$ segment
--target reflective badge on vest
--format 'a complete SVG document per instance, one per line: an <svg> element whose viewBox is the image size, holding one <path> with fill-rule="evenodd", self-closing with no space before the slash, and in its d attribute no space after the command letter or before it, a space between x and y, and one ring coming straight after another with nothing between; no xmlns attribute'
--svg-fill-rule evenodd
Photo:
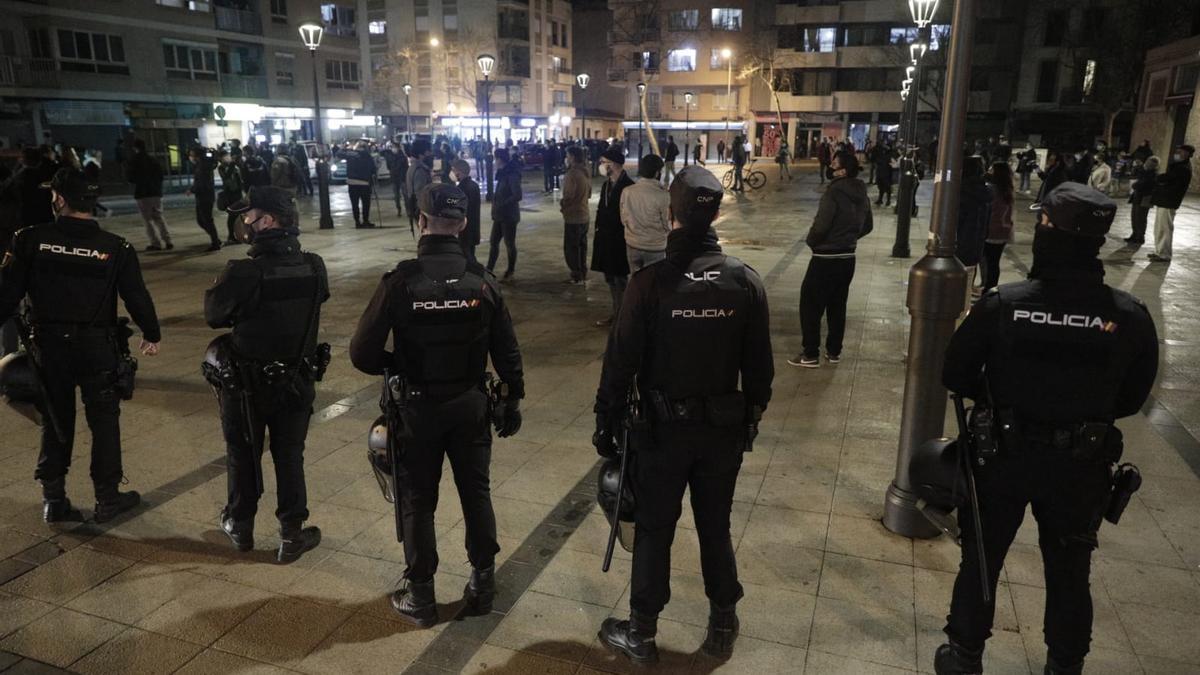
<svg viewBox="0 0 1200 675"><path fill-rule="evenodd" d="M703 309L672 309L670 318L697 319L713 319L734 317L736 310L732 308L707 308Z"/></svg>
<svg viewBox="0 0 1200 675"><path fill-rule="evenodd" d="M685 272L684 276L695 282L714 281L720 277L721 272L716 270L710 270L712 271L696 272Z"/></svg>
<svg viewBox="0 0 1200 675"><path fill-rule="evenodd" d="M1105 333L1117 333L1118 324L1111 321L1106 321L1099 317L1077 314L1057 313L1036 310L1014 309L1012 318L1014 322L1027 322L1032 324L1074 328L1095 329Z"/></svg>
<svg viewBox="0 0 1200 675"><path fill-rule="evenodd" d="M48 251L55 254L81 257L103 261L107 261L111 257L110 253L100 251L81 247L76 247L69 249L59 244L40 243L39 248L40 251Z"/></svg>
<svg viewBox="0 0 1200 675"><path fill-rule="evenodd" d="M457 299L448 299L446 300L420 301L413 301L412 306L412 310L431 311L438 311L468 309L474 309L479 307L481 303L481 299L469 299L465 300Z"/></svg>

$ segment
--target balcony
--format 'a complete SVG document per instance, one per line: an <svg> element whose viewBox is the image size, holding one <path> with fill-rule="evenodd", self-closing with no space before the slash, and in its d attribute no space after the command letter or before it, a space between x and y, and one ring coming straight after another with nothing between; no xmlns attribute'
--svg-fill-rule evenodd
<svg viewBox="0 0 1200 675"><path fill-rule="evenodd" d="M498 27L497 35L500 40L516 40L529 42L529 29L528 24L501 22Z"/></svg>
<svg viewBox="0 0 1200 675"><path fill-rule="evenodd" d="M616 30L608 31L608 45L611 46L622 44L631 44L636 45L661 41L662 30L658 28L646 28L632 31Z"/></svg>
<svg viewBox="0 0 1200 675"><path fill-rule="evenodd" d="M608 68L607 73L607 78L609 82L622 82L626 81L628 75L628 71L621 69Z"/></svg>
<svg viewBox="0 0 1200 675"><path fill-rule="evenodd" d="M229 74L221 74L220 80L223 97L234 98L264 99L269 97L267 78L263 76L252 76Z"/></svg>
<svg viewBox="0 0 1200 675"><path fill-rule="evenodd" d="M217 29L251 35L262 35L262 24L261 15L256 12L228 7L214 6L215 25Z"/></svg>
<svg viewBox="0 0 1200 675"><path fill-rule="evenodd" d="M19 87L36 86L42 88L59 86L59 74L55 59L8 56L0 56L0 86Z"/></svg>

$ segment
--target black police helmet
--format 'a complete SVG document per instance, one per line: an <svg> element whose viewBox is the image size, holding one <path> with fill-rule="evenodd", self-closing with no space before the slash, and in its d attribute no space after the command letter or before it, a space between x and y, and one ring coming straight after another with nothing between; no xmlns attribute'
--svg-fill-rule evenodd
<svg viewBox="0 0 1200 675"><path fill-rule="evenodd" d="M628 551L633 550L635 501L630 480L626 481L618 501L618 486L620 482L620 458L609 458L602 466L597 478L597 500L611 526L615 517L618 521L618 537L623 548Z"/></svg>
<svg viewBox="0 0 1200 675"><path fill-rule="evenodd" d="M368 437L368 462L380 488L383 497L389 503L395 503L395 487L393 479L392 469L387 447L387 424L385 416L379 416L373 423L370 429Z"/></svg>
<svg viewBox="0 0 1200 675"><path fill-rule="evenodd" d="M927 441L918 447L909 465L909 483L918 496L928 504L937 508L948 511L964 504L967 494L965 473L959 457L957 439L940 438Z"/></svg>
<svg viewBox="0 0 1200 675"><path fill-rule="evenodd" d="M36 384L36 376L32 360L26 352L20 351L9 354L0 360L0 399L18 413L39 425L43 423L42 417L37 407L40 401Z"/></svg>

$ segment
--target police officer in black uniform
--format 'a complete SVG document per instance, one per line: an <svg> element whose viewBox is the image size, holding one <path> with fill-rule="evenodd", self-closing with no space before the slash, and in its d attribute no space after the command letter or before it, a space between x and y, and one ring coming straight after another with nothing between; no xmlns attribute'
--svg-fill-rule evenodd
<svg viewBox="0 0 1200 675"><path fill-rule="evenodd" d="M270 186L253 187L246 198L228 207L231 213L241 213L243 236L251 245L246 259L231 260L205 295L205 318L210 328L233 328L226 342L219 338L209 352L222 352L216 359L218 368L234 376L219 391L222 427L227 446L228 502L220 516L221 526L239 551L253 549L253 529L261 488L261 456L267 432L277 485L277 510L281 540L276 559L289 564L319 544L322 535L317 527L303 527L308 515L303 453L315 396L315 383L324 367L317 343L321 306L330 296L325 265L320 255L302 251L298 238L300 231L294 202L289 191Z"/></svg>
<svg viewBox="0 0 1200 675"><path fill-rule="evenodd" d="M118 295L142 332L140 352L147 356L156 356L161 335L155 308L142 277L136 252L125 239L101 229L92 216L97 191L77 169L65 168L58 170L47 185L56 221L18 231L0 272L0 326L14 315L21 300L28 296L31 328L48 401L61 435L46 421L35 476L42 483L45 522L80 521L82 516L65 495L65 478L70 465L75 428L75 389L79 387L93 441L90 473L96 493L95 522L105 522L140 503L139 493L118 491L123 477L119 417L119 400L132 394L132 372L125 368L128 334L117 324Z"/></svg>
<svg viewBox="0 0 1200 675"><path fill-rule="evenodd" d="M1064 183L1045 197L1033 245L1034 263L1027 281L1002 285L979 300L956 332L946 353L943 375L945 387L992 411L999 448L997 456L975 467L985 559L993 598L1004 558L1030 504L1037 522L1047 590L1044 629L1048 652L1045 673L1080 673L1089 647L1093 616L1088 580L1092 550L1097 547L1097 532L1112 489L1112 466L1121 452L1120 431L1112 425L1116 419L1137 413L1149 395L1157 372L1158 350L1155 327L1145 306L1134 296L1103 284L1104 266L1097 256L1117 210L1114 202L1100 192L1080 184ZM972 515L968 505L959 519L963 525L963 557L945 630L950 640L936 651L935 668L939 675L982 672L981 656L993 622L994 602L984 603Z"/></svg>
<svg viewBox="0 0 1200 675"><path fill-rule="evenodd" d="M413 413L412 439L405 440L398 479L406 561L405 587L392 594L392 605L399 614L420 626L430 626L437 620L433 578L439 564L433 523L444 456L449 456L466 524L466 549L473 571L465 592L469 614L490 613L495 592L494 557L499 549L489 483L491 442L488 395L482 387L489 354L506 392L497 402L496 425L500 438L516 433L521 423L519 400L524 397L522 362L511 319L494 275L481 265L466 258L457 236L466 225L467 197L454 185L433 183L422 188L417 198L422 235L417 258L400 262L395 269L385 274L359 323L350 346L350 359L358 369L373 376L387 372L406 378L406 390L419 392ZM394 351L385 350L390 336Z"/></svg>
<svg viewBox="0 0 1200 675"><path fill-rule="evenodd" d="M724 189L709 171L689 166L678 173L669 190L672 231L668 236L666 260L644 268L631 278L609 340L595 406L597 426L593 440L601 456L611 456L629 390L635 383L652 432L644 447L633 447L633 493L636 501L630 620L606 619L599 632L601 641L637 662L655 662L658 656L655 640L658 614L669 600L670 554L685 487L689 489L700 543L703 576L711 610L704 651L719 658L729 656L739 628L734 606L742 596L730 534L730 511L741 462L769 400L774 375L766 294L757 273L738 259L723 254L712 226Z"/></svg>

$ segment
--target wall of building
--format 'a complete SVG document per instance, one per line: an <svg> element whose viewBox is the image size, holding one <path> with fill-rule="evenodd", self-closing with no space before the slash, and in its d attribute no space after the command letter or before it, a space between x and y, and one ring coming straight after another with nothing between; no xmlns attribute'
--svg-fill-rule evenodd
<svg viewBox="0 0 1200 675"><path fill-rule="evenodd" d="M1171 152L1174 139L1181 138L1182 142L1196 146L1200 145L1200 106L1196 100L1197 88L1193 79L1190 85L1185 85L1180 75L1184 69L1200 69L1200 34L1151 50L1147 55L1131 139L1133 145L1149 140L1156 155L1165 162ZM1193 172L1192 191L1200 191L1200 157L1193 159ZM1165 85L1153 83L1162 78L1166 80ZM1185 125L1184 130L1176 129L1181 122ZM1181 108L1188 111L1182 120Z"/></svg>

